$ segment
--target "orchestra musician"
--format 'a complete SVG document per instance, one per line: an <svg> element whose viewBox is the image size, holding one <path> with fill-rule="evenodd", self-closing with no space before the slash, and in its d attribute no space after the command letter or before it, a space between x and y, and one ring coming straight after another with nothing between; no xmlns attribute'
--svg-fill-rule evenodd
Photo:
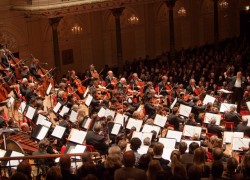
<svg viewBox="0 0 250 180"><path fill-rule="evenodd" d="M137 85L138 83L136 82L140 82L142 81L138 78L138 74L137 73L133 73L132 78L130 81L130 85L132 90L136 90L137 91L141 89L142 88L144 88Z"/></svg>
<svg viewBox="0 0 250 180"><path fill-rule="evenodd" d="M25 97L28 92L29 88L28 90L29 84L28 79L27 78L23 78L22 81L22 83L20 85L20 91L23 97L24 96Z"/></svg>
<svg viewBox="0 0 250 180"><path fill-rule="evenodd" d="M115 78L113 72L111 71L109 71L108 70L107 75L105 79L106 87L108 89L114 89L115 85L114 83L113 85L113 81L117 79Z"/></svg>
<svg viewBox="0 0 250 180"><path fill-rule="evenodd" d="M39 60L35 58L33 58L33 60L29 68L30 74L35 77L38 81L43 81L43 79L41 79L45 76L44 75L40 75L38 72L39 68Z"/></svg>
<svg viewBox="0 0 250 180"><path fill-rule="evenodd" d="M186 93L189 94L195 95L195 90L196 88L195 81L196 83L195 79L190 79L189 84L186 88Z"/></svg>
<svg viewBox="0 0 250 180"><path fill-rule="evenodd" d="M162 76L162 80L159 84L158 82L159 91L161 95L165 96L169 95L169 93L171 90L171 86L167 84L169 83L167 83L168 77L166 76Z"/></svg>
<svg viewBox="0 0 250 180"><path fill-rule="evenodd" d="M228 89L232 91L233 91L231 102L233 104L237 103L237 112L239 113L241 109L241 103L243 99L244 90L248 83L246 78L242 76L242 72L240 71L238 71L236 76L230 77L228 75L226 71L224 74L224 75L228 83Z"/></svg>
<svg viewBox="0 0 250 180"><path fill-rule="evenodd" d="M98 73L95 69L95 67L92 63L89 67L89 68L86 72L86 80L87 78L86 83L87 85L91 85L92 80L94 79L98 79L99 78L99 74Z"/></svg>
<svg viewBox="0 0 250 180"><path fill-rule="evenodd" d="M117 91L121 93L122 94L126 94L126 93L128 89L128 87L127 82L125 78L121 78L119 82L118 82L116 87Z"/></svg>
<svg viewBox="0 0 250 180"><path fill-rule="evenodd" d="M169 114L167 119L168 123L174 126L174 130L177 131L182 131L181 126L180 128L180 124L184 123L184 119L180 118L180 116L178 116L178 107L173 107L172 111L173 112Z"/></svg>

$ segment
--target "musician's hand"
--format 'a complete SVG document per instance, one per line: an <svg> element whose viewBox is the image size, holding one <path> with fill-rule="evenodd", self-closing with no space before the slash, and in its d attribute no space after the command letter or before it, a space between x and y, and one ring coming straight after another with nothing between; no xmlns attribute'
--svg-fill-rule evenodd
<svg viewBox="0 0 250 180"><path fill-rule="evenodd" d="M227 76L227 72L224 72L225 79Z"/></svg>
<svg viewBox="0 0 250 180"><path fill-rule="evenodd" d="M43 77L44 79L45 75L41 75L40 75L42 79Z"/></svg>

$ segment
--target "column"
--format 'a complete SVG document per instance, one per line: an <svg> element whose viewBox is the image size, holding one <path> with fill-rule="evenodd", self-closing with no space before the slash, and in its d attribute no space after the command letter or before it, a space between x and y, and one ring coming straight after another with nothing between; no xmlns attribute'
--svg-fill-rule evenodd
<svg viewBox="0 0 250 180"><path fill-rule="evenodd" d="M115 17L116 33L116 38L117 54L117 61L118 65L119 73L121 73L123 69L123 61L122 46L121 31L120 18L124 9L124 7L122 7L120 8L112 9L111 11L114 17Z"/></svg>
<svg viewBox="0 0 250 180"><path fill-rule="evenodd" d="M213 0L214 2L214 43L216 46L219 40L219 29L218 14L218 1L220 0Z"/></svg>
<svg viewBox="0 0 250 180"><path fill-rule="evenodd" d="M50 18L49 21L50 26L51 24L52 29L53 45L54 62L54 67L56 67L56 72L58 72L58 76L61 71L60 53L59 49L58 34L58 28L57 30L60 20L63 18L61 17L57 17L53 18Z"/></svg>
<svg viewBox="0 0 250 180"><path fill-rule="evenodd" d="M170 46L170 59L171 61L175 60L175 40L174 25L174 16L173 9L175 5L176 0L166 0L167 8L168 6L169 16L169 30Z"/></svg>

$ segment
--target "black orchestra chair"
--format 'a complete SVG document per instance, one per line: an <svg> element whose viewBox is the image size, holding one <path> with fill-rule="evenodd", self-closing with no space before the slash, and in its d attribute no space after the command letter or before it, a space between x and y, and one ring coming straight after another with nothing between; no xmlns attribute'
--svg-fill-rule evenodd
<svg viewBox="0 0 250 180"><path fill-rule="evenodd" d="M224 122L225 128L225 130L229 130L233 131L235 126L234 127L234 122Z"/></svg>

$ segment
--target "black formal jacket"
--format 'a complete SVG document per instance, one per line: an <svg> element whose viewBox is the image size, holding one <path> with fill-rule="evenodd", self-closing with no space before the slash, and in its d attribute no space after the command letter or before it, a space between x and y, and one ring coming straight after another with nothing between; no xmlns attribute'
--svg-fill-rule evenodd
<svg viewBox="0 0 250 180"><path fill-rule="evenodd" d="M86 143L87 145L91 145L102 154L106 154L104 153L107 152L108 146L105 142L105 140L104 136L102 136L93 131L88 131L85 140L86 138Z"/></svg>

